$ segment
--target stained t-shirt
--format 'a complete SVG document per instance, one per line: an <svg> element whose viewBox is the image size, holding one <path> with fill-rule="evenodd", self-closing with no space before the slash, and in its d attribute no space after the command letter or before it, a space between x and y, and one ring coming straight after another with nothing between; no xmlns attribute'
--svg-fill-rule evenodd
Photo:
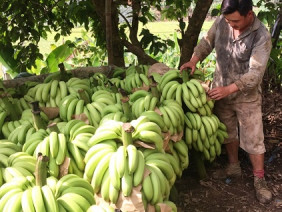
<svg viewBox="0 0 282 212"><path fill-rule="evenodd" d="M249 27L235 39L234 38L232 27L226 22L223 15L220 15L215 21L205 37L204 36L194 50L194 54L199 57L201 61L210 54L213 49L215 49L216 57L216 66L212 87L225 86L235 83L239 89L239 91L230 95L223 100L227 103L252 102L257 100L261 94L261 83L267 64L272 46L271 41L271 36L266 28L255 15L252 25Z"/></svg>

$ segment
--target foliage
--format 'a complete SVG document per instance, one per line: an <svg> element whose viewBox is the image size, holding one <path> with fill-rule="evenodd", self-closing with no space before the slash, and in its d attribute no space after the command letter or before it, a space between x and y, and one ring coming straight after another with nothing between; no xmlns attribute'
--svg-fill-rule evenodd
<svg viewBox="0 0 282 212"><path fill-rule="evenodd" d="M268 83L268 88L272 89L276 87L281 89L282 83L281 85L282 77L282 61L281 57L282 53L282 37L280 32L279 34L280 29L275 29L275 30L279 30L278 33L278 37L277 40L273 40L274 47L273 47L270 55L270 59L268 65L268 72L266 75ZM265 25L269 27L270 31L272 32L272 36L274 35L273 30L274 30L274 25L278 17L281 12L282 8L282 3L277 1L267 1L267 2L260 0L258 0L257 4L256 4L260 9L259 14L258 12L258 17ZM280 18L281 18L281 14L280 14Z"/></svg>
<svg viewBox="0 0 282 212"><path fill-rule="evenodd" d="M64 1L57 1L51 0L40 3L37 1L4 0L2 0L0 10L0 43L3 48L10 50L4 53L0 52L2 58L9 62L15 60L17 65L9 66L16 72L22 72L32 68L36 63L37 58L43 60L43 55L39 52L38 45L40 38L47 38L47 32L51 32L51 30L58 32L54 39L59 39L59 34L65 35L70 33L70 29L74 26L73 25L67 16L68 2ZM10 60L6 58L10 56Z"/></svg>

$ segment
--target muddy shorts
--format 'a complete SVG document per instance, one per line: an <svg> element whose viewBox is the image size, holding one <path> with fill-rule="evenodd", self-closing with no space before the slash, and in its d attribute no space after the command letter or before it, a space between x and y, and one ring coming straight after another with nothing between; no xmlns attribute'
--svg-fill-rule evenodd
<svg viewBox="0 0 282 212"><path fill-rule="evenodd" d="M214 112L218 117L226 126L229 137L223 143L230 143L234 141L238 141L239 140L241 148L250 154L261 154L265 152L264 138L263 129L262 117L261 104L261 99L254 102L241 103L227 104L222 101L216 101Z"/></svg>

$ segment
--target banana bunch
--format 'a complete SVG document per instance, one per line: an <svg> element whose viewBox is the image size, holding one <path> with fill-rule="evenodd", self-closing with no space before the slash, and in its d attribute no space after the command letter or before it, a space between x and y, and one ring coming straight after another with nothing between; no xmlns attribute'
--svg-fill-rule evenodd
<svg viewBox="0 0 282 212"><path fill-rule="evenodd" d="M46 130L42 129L39 129L39 130L31 134L30 135L28 130L26 137L26 141L23 145L22 147L22 151L28 153L30 155L37 157L36 153L35 151L39 143L40 144L47 136L48 138L49 134Z"/></svg>
<svg viewBox="0 0 282 212"><path fill-rule="evenodd" d="M164 89L164 88L169 82L173 81L178 82L176 81L181 80L181 76L180 71L175 69L172 69L168 71L163 75L162 75L161 79L157 87L160 92L162 93Z"/></svg>
<svg viewBox="0 0 282 212"><path fill-rule="evenodd" d="M209 116L201 116L196 113L187 112L185 115L185 123L186 125L184 139L187 144L189 148L193 148L197 151L203 152L204 157L206 160L213 161L217 155L218 157L221 153L221 144L223 143L224 139L227 135L226 131L224 131L224 124L220 122L216 115L212 114ZM220 137L221 140L218 139L219 135ZM218 127L221 126L221 128Z"/></svg>
<svg viewBox="0 0 282 212"><path fill-rule="evenodd" d="M90 138L88 142L88 146L91 147L99 143L104 141L111 140L122 141L122 128L123 122L113 120L109 120L104 122L96 129L96 130L93 136Z"/></svg>
<svg viewBox="0 0 282 212"><path fill-rule="evenodd" d="M145 111L140 114L140 117L143 116L147 117L149 120L149 121L154 122L160 127L162 132L167 132L168 130L161 115L158 113L154 111Z"/></svg>
<svg viewBox="0 0 282 212"><path fill-rule="evenodd" d="M24 176L25 177L30 176L34 176L35 169L36 163L36 158L27 154L28 153L22 152L15 152L8 157L7 162L7 167L4 169L2 169L2 174L1 178L3 178L4 182L9 182L13 179L20 176Z"/></svg>
<svg viewBox="0 0 282 212"><path fill-rule="evenodd" d="M8 116L8 112L6 111L1 111L0 114L0 128L2 132L2 128L5 122L6 117Z"/></svg>
<svg viewBox="0 0 282 212"><path fill-rule="evenodd" d="M30 135L36 131L32 124L28 121L22 121L22 124L14 129L15 130L11 131L8 137L8 140L13 142L14 143L20 145L18 146L22 146L26 141L26 137Z"/></svg>
<svg viewBox="0 0 282 212"><path fill-rule="evenodd" d="M54 193L48 185L45 185L41 187L35 185L35 181L34 177L18 177L3 185L0 189L0 196L1 200L0 206L0 210L4 212L5 211L51 211L58 212L59 210L57 201L56 201Z"/></svg>
<svg viewBox="0 0 282 212"><path fill-rule="evenodd" d="M88 212L115 212L116 210L112 207L108 205L93 205L89 207L87 211Z"/></svg>
<svg viewBox="0 0 282 212"><path fill-rule="evenodd" d="M90 125L88 125L80 121L73 125L73 126L70 131L70 138L67 143L67 150L68 148L67 154L70 159L69 173L73 173L81 177L83 177L83 175L85 167L85 162L84 160L85 156L89 149L88 140L94 135L96 128Z"/></svg>
<svg viewBox="0 0 282 212"><path fill-rule="evenodd" d="M174 142L170 141L169 144L170 150L172 154L172 156L177 160L175 161L179 161L180 167L180 171L176 173L178 177L181 177L182 173L183 170L187 168L188 168L189 162L188 147L185 141L184 140L180 140L176 142ZM179 160L177 159L178 157L179 159Z"/></svg>
<svg viewBox="0 0 282 212"><path fill-rule="evenodd" d="M12 98L12 100L11 100L13 105L13 107L14 105L21 114L24 110L29 109L31 108L30 104L22 97L20 98Z"/></svg>
<svg viewBox="0 0 282 212"><path fill-rule="evenodd" d="M58 205L58 211L87 211L90 206L95 204L94 195L93 189L90 183L74 174L68 174L64 176L57 182L54 194L55 194L55 198Z"/></svg>
<svg viewBox="0 0 282 212"><path fill-rule="evenodd" d="M121 88L128 92L129 93L131 93L145 86L149 86L150 84L149 80L147 76L148 75L146 75L142 73L139 73L135 72L137 73L132 73L126 76L123 81L125 83L119 83L120 88Z"/></svg>
<svg viewBox="0 0 282 212"><path fill-rule="evenodd" d="M88 150L88 146L86 149L85 144L80 144L82 143L87 143L87 140L91 137L92 137L96 130L96 128L92 126L85 123L84 121L80 120L73 119L66 123L65 128L64 126L63 132L66 137L67 140L73 142L75 142L79 148L84 149L85 149L86 152Z"/></svg>
<svg viewBox="0 0 282 212"><path fill-rule="evenodd" d="M63 81L59 81L55 79L50 81L51 82L37 84L35 87L30 88L24 98L27 102L38 101L39 101L40 105L40 106L53 107L58 107L60 104L61 99L68 95L68 91L67 84Z"/></svg>
<svg viewBox="0 0 282 212"><path fill-rule="evenodd" d="M75 96L79 95L79 91L82 90L84 90L86 95L89 100L93 93L90 85L91 85L90 79L88 78L81 79L76 77L71 77L66 83L69 94L71 94Z"/></svg>
<svg viewBox="0 0 282 212"><path fill-rule="evenodd" d="M161 100L161 102L165 100L172 100L170 99L177 101L181 106L182 104L182 84L175 80L171 80L173 81L169 81L166 85L165 84L161 92L160 102Z"/></svg>
<svg viewBox="0 0 282 212"><path fill-rule="evenodd" d="M129 100L130 104L132 104L138 100L139 98L146 97L146 96L151 94L150 92L142 89L141 90L137 90L133 92L129 95Z"/></svg>
<svg viewBox="0 0 282 212"><path fill-rule="evenodd" d="M146 116L140 116L139 118L130 122L133 127L134 127L134 131L132 135L133 142L137 141L141 141L146 143L153 144L158 151L163 151L163 135L160 126L154 122L150 121Z"/></svg>
<svg viewBox="0 0 282 212"><path fill-rule="evenodd" d="M148 111L154 111L156 107L158 102L158 98L153 96L153 95L149 93L149 94L144 97L138 98L132 105L132 111L133 117L138 118L143 112Z"/></svg>
<svg viewBox="0 0 282 212"><path fill-rule="evenodd" d="M110 202L115 204L118 199L120 192L123 196L127 197L131 195L133 187L139 186L142 182L145 168L145 162L144 157L142 152L136 148L132 143L127 146L122 145L118 147L117 151L112 154L109 165L109 179L107 187L107 191L104 192L103 182L101 189L101 194L103 198L106 196ZM106 193L107 192L110 194L108 196L102 193Z"/></svg>
<svg viewBox="0 0 282 212"><path fill-rule="evenodd" d="M159 105L159 109L160 111L166 127L171 135L174 135L182 132L184 127L184 112L180 104L173 100L164 100L160 106Z"/></svg>
<svg viewBox="0 0 282 212"><path fill-rule="evenodd" d="M15 144L9 141L5 140L0 140L0 168L1 166L0 173L0 186L5 182L4 175L5 168L9 166L9 164L8 160L10 156L11 155L13 154L21 151L21 148Z"/></svg>
<svg viewBox="0 0 282 212"><path fill-rule="evenodd" d="M202 115L205 116L210 116L212 113L212 109L213 111L214 104L213 100L207 98L207 95L204 89L199 80L193 79L192 79L182 84L182 99L185 104L190 111L193 112L197 112Z"/></svg>
<svg viewBox="0 0 282 212"><path fill-rule="evenodd" d="M27 129L28 128L32 127L31 122L33 120L29 119L30 120L19 119L21 120L10 121L4 122L4 123L1 130L2 130L2 135L3 133L4 138L9 138L13 131L14 137L14 138L18 136L19 131L16 131L17 128L22 128L22 125L28 125ZM24 140L25 134L24 137L19 138L20 140ZM22 133L21 135L23 135Z"/></svg>
<svg viewBox="0 0 282 212"><path fill-rule="evenodd" d="M112 155L117 149L116 143L110 140L109 141L105 141L95 145L90 148L86 154L84 159L85 163L85 168L83 178L89 182L92 186L94 190L94 193L98 193L100 191L102 184L103 177L106 176L105 174L109 167L109 162Z"/></svg>
<svg viewBox="0 0 282 212"><path fill-rule="evenodd" d="M219 123L219 124L217 132L217 138L221 145L222 144L223 144L225 139L229 138L228 137L227 129L224 123L220 122Z"/></svg>
<svg viewBox="0 0 282 212"><path fill-rule="evenodd" d="M85 105L85 101L76 96L72 94L70 95L68 95L61 100L59 107L59 113L61 120L65 121L69 121L71 120L73 115L78 115L82 113L85 113L86 108ZM87 113L86 115L88 115Z"/></svg>
<svg viewBox="0 0 282 212"><path fill-rule="evenodd" d="M168 199L170 192L171 187L174 183L176 178L176 174L174 170L174 161L172 162L170 157L166 156L170 154L160 152L150 149L145 149L143 153L145 160L145 168L151 172L147 177L145 177L142 183L142 195L144 195L143 200L147 203L145 204L151 203L149 204L155 205L158 203ZM179 163L178 165L177 169L179 169Z"/></svg>
<svg viewBox="0 0 282 212"><path fill-rule="evenodd" d="M105 74L97 72L95 73L90 77L90 81L91 85L95 85L95 86L99 85L100 86L104 86L108 83L109 79L108 78Z"/></svg>
<svg viewBox="0 0 282 212"><path fill-rule="evenodd" d="M97 128L103 116L109 113L114 113L119 111L122 109L120 103L120 93L115 94L110 92L106 90L99 90L92 95L91 99L92 103L87 103L82 99L73 95L68 95L63 99L59 108L60 112L60 118L65 121L70 121L73 115L78 115L84 113L87 117L89 121L89 124Z"/></svg>
<svg viewBox="0 0 282 212"><path fill-rule="evenodd" d="M10 96L8 98L8 103L6 102L1 98L0 99L0 113L4 112L9 113L6 115L9 115L10 111L8 107L12 106L13 108L13 112L19 113L19 114L26 109L29 109L30 107L30 106L26 100L23 97L19 98L14 98Z"/></svg>
<svg viewBox="0 0 282 212"><path fill-rule="evenodd" d="M114 69L111 77L110 80L114 78L124 78L124 77L126 70L125 68L121 67L114 67Z"/></svg>
<svg viewBox="0 0 282 212"><path fill-rule="evenodd" d="M103 198L107 199L109 196L109 189L106 189L106 188L108 184L108 180L105 179L108 178L108 174L105 174L108 172L110 160L112 155L116 152L117 148L117 144L115 141L111 140L106 140L104 141L99 143L91 147L86 154L84 159L86 164L83 178L92 184L94 191L99 192L100 189L103 197ZM99 171L103 171L101 173L97 172Z"/></svg>
<svg viewBox="0 0 282 212"><path fill-rule="evenodd" d="M148 75L148 71L150 66L148 65L131 65L125 70L126 76L127 76L131 74L137 73L141 73L147 76Z"/></svg>

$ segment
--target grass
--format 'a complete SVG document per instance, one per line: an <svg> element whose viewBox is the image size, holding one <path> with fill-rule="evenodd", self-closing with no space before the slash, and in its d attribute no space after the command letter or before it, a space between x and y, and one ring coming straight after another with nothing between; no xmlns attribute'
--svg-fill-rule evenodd
<svg viewBox="0 0 282 212"><path fill-rule="evenodd" d="M163 22L153 22L146 24L146 28L150 30L150 32L161 37L166 38L172 38L174 32L178 32L179 36L180 34L178 30L178 22L174 21L165 21L167 22L161 21ZM64 41L69 40L74 41L76 37L77 38L81 37L82 34L85 29L81 27L82 28L74 28L71 35L69 36L59 38L61 39L57 42L55 42L53 38L55 34L55 33L48 34L48 40L42 39L40 40L39 45L40 52L44 55L50 53L52 49L52 45L58 45L56 46L63 44ZM213 22L214 21L205 21L201 33L205 33L211 26ZM88 33L88 36L91 37L91 33Z"/></svg>

